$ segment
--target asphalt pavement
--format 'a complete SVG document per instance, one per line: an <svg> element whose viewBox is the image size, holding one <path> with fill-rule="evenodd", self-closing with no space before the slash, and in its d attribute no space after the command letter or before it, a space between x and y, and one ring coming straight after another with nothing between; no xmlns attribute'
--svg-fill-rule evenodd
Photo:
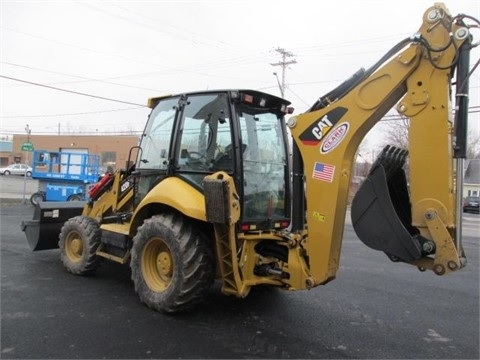
<svg viewBox="0 0 480 360"><path fill-rule="evenodd" d="M192 313L174 316L157 313L142 305L135 294L128 267L105 261L95 275L86 277L70 275L61 265L58 250L31 252L20 226L21 221L32 219L33 206L3 201L0 206L1 340L0 358L5 359L135 359L197 358L249 359L253 358L298 359L335 359L479 359L479 242L478 231L473 236L465 233L464 244L468 260L467 268L446 276L438 276L430 272L421 272L406 264L390 262L385 255L365 247L356 237L351 225L346 222L340 267L336 279L329 284L306 291L289 292L270 288L255 289L244 299L221 295L219 283L210 289L205 303ZM480 217L469 213L469 226L478 229Z"/></svg>

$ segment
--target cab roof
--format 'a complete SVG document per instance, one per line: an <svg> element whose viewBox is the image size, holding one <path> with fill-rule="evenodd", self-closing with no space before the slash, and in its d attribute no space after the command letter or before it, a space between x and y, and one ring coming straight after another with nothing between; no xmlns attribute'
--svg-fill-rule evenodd
<svg viewBox="0 0 480 360"><path fill-rule="evenodd" d="M161 100L184 95L186 96L202 94L209 94L228 93L231 98L235 98L240 96L240 94L244 94L251 95L255 97L260 96L287 106L291 104L289 101L271 94L256 90L248 89L222 89L220 90L212 90L196 91L179 93L175 94L171 94L155 97L149 98L147 104L148 107L153 109Z"/></svg>

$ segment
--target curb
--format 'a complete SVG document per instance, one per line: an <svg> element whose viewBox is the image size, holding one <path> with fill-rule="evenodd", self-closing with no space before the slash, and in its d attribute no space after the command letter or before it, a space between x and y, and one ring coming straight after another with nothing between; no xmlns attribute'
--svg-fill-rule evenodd
<svg viewBox="0 0 480 360"><path fill-rule="evenodd" d="M0 206L9 205L27 205L32 206L29 199L26 198L24 203L24 201L23 198L0 198Z"/></svg>

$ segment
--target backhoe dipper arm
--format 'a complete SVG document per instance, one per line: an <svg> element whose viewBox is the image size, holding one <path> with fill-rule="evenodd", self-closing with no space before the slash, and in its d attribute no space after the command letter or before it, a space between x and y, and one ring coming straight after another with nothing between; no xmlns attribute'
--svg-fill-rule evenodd
<svg viewBox="0 0 480 360"><path fill-rule="evenodd" d="M408 151L392 148L385 150L373 166L371 174L367 180L368 196L360 196L355 212L352 204L352 221L368 231L372 240L365 241L355 227L360 238L370 247L386 252L391 259L410 263L422 269L433 269L438 275L463 267L463 251L455 236L455 228L460 225L456 216L456 194L452 136L454 125L452 116L451 93L452 78L462 45L470 46L471 39L468 28L462 21L461 16L453 18L442 3L437 3L425 12L422 25L415 35L399 44L363 75L358 73L348 81L322 98L307 112L289 119L287 124L290 129L301 159L306 186L306 213L308 228L304 244L314 285L323 284L334 278L338 269L352 168L356 151L367 132L396 104L398 113L410 119ZM402 168L408 158L410 176L408 190L407 181L401 179ZM468 85L461 90L468 95ZM456 121L466 122L466 113L463 118ZM377 186L379 181L385 182L382 186Z"/></svg>

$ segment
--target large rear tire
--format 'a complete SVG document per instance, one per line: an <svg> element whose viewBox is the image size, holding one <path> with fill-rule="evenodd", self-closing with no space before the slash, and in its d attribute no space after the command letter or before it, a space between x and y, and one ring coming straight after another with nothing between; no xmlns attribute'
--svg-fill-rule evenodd
<svg viewBox="0 0 480 360"><path fill-rule="evenodd" d="M101 235L101 231L98 224L94 219L83 216L77 216L66 221L61 230L59 238L59 245L61 256L61 261L66 269L73 274L80 275L85 275L93 273L98 267L103 258L96 255L96 251L100 243Z"/></svg>
<svg viewBox="0 0 480 360"><path fill-rule="evenodd" d="M191 225L183 216L170 213L153 217L145 221L133 239L133 243L130 266L135 289L141 301L149 307L157 311L168 313L183 312L191 310L203 301L214 279L215 267L211 248L208 244L208 239L202 234L192 229Z"/></svg>

